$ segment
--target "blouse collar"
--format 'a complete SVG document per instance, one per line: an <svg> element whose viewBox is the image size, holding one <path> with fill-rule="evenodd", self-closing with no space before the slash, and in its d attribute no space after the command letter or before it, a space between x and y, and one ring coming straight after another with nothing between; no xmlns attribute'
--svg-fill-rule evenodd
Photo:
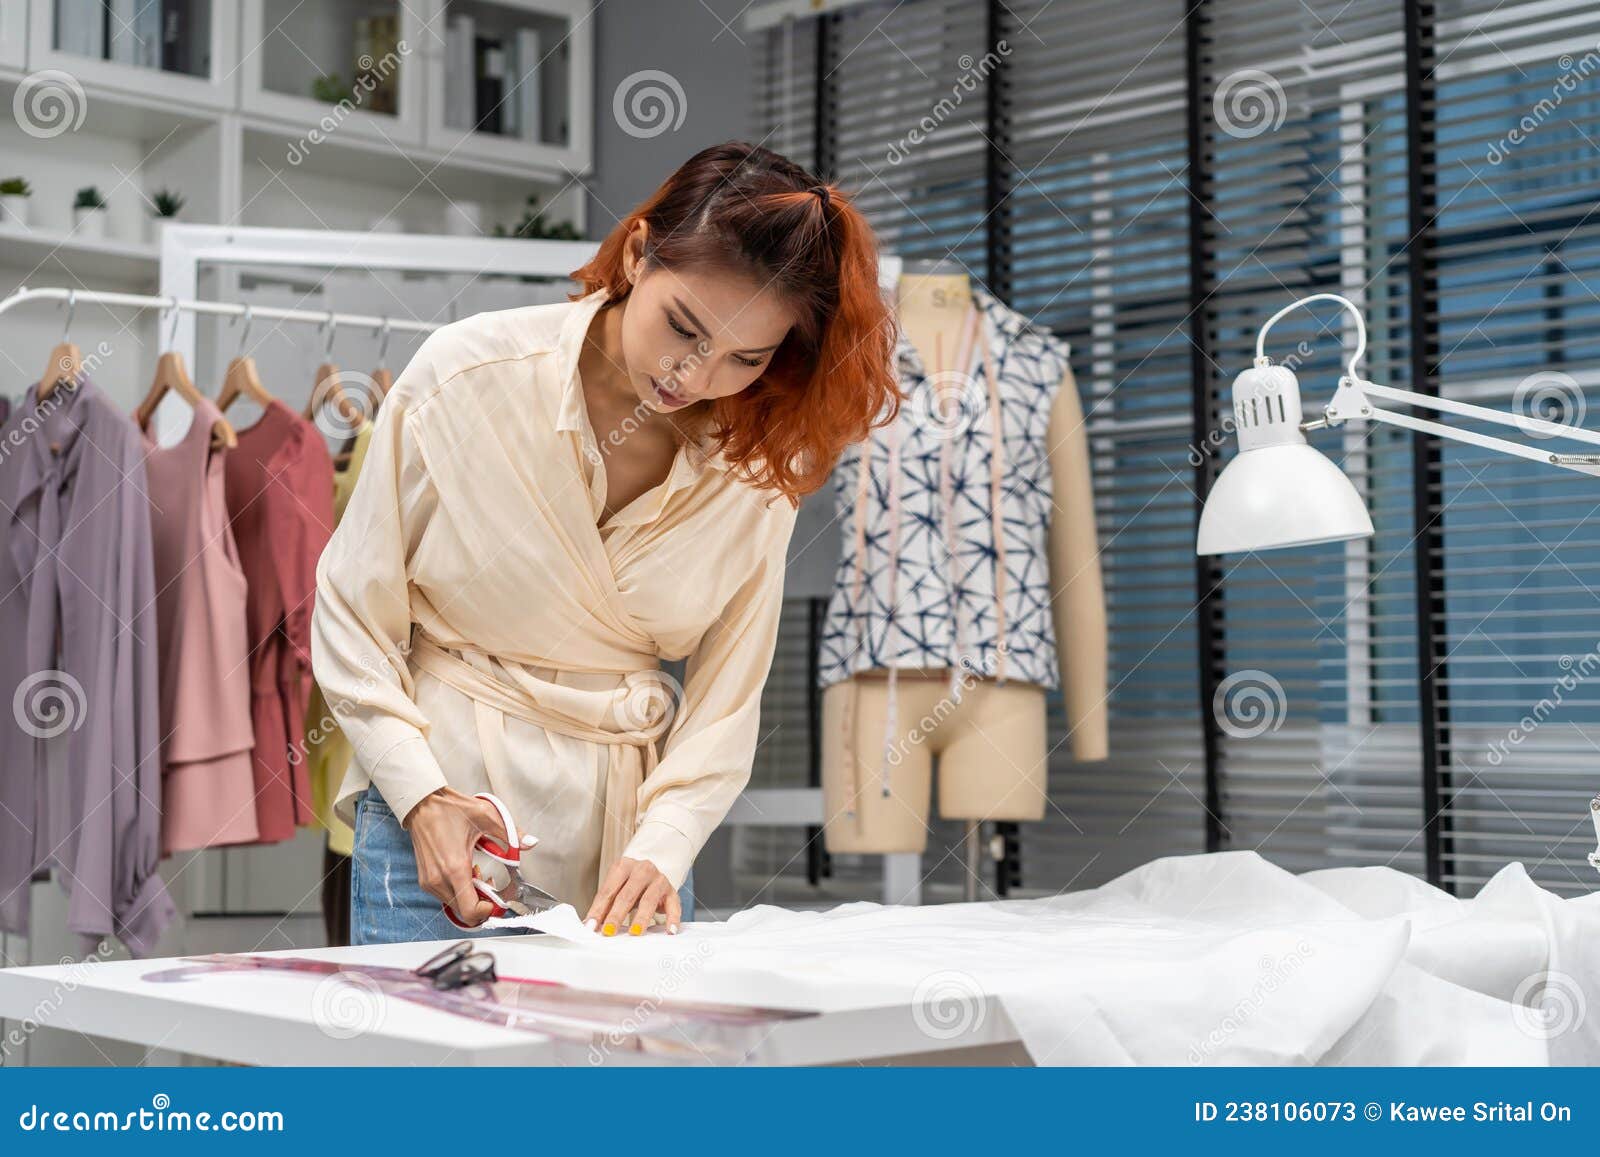
<svg viewBox="0 0 1600 1157"><path fill-rule="evenodd" d="M23 490L25 494L43 485L45 477L56 471L63 480L73 477L77 470L86 436L84 432L97 401L97 389L86 374L81 374L73 381L63 381L42 401L38 396L42 383L34 383L26 392L21 413L38 415L36 429L31 439L23 473Z"/></svg>

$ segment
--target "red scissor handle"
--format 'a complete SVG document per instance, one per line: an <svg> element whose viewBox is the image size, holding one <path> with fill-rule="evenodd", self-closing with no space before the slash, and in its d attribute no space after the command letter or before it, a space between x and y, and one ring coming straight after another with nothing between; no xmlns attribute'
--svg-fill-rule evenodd
<svg viewBox="0 0 1600 1157"><path fill-rule="evenodd" d="M520 864L521 851L535 842L531 837L519 837L514 820L505 804L494 793L480 792L473 797L489 802L499 812L507 839L502 842L481 834L474 843L497 860L514 868Z"/></svg>
<svg viewBox="0 0 1600 1157"><path fill-rule="evenodd" d="M490 886L480 879L474 878L472 882L475 889L486 899L490 901L492 909L487 919L493 919L507 915L509 911L500 895ZM443 904L443 911L454 926L460 929L467 930L478 926L465 924L448 904Z"/></svg>
<svg viewBox="0 0 1600 1157"><path fill-rule="evenodd" d="M505 804L494 793L480 792L473 797L489 802L499 813L506 835L505 842L500 841L481 833L474 842L474 846L510 868L514 873L519 870L521 853L537 844L537 838L530 835L518 835L514 819ZM476 890L494 905L488 919L498 918L510 912L503 898L483 880L474 876L472 883ZM465 924L447 903L441 905L447 917L455 927L466 930L477 926Z"/></svg>

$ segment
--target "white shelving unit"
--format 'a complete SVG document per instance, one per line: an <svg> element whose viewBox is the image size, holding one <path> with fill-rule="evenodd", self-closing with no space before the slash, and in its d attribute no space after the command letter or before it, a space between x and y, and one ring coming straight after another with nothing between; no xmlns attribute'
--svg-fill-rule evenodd
<svg viewBox="0 0 1600 1157"><path fill-rule="evenodd" d="M415 3L333 0L309 5L297 0L244 0L242 10L243 41L252 47L241 55L239 72L240 108L260 121L277 121L292 130L331 115L339 118L338 132L386 144L421 145L423 137L423 17ZM318 76L328 76L347 104L318 99L311 94ZM375 39L362 40L358 32L359 20L378 30ZM318 45L326 55L315 59L304 51L304 44Z"/></svg>
<svg viewBox="0 0 1600 1157"><path fill-rule="evenodd" d="M146 277L159 256L157 245L112 240L76 239L71 233L50 229L31 229L21 234L0 233L0 243L17 263L32 268L31 282L58 284L76 274L90 284L136 282ZM92 280L84 277L92 273Z"/></svg>
<svg viewBox="0 0 1600 1157"><path fill-rule="evenodd" d="M586 229L583 176L592 166L592 44L590 0L192 0L197 17L181 57L193 74L163 70L148 25L130 27L116 17L161 9L138 0L5 0L0 5L0 102L38 111L0 121L0 178L24 176L32 187L25 232L0 223L0 293L22 284L58 284L150 290L156 282L158 245L149 220L153 193L170 187L187 199L178 219L188 223L431 234L492 235L495 226L515 227L533 195L547 220ZM503 93L537 89L541 128L537 140L490 131L492 117L476 129L446 128L447 32L452 15L471 17L484 37L529 46L538 33L540 60L501 83ZM89 240L74 229L72 206L77 189L95 185L109 202L103 238ZM108 8L114 18L95 35L82 27ZM364 48L385 45L392 32L395 48L363 55ZM376 93L392 65L392 88Z"/></svg>
<svg viewBox="0 0 1600 1157"><path fill-rule="evenodd" d="M226 109L232 102L232 84L238 47L235 3L198 0L192 6L196 18L174 36L174 43L164 43L161 5L135 0L105 0L113 15L109 22L98 18L103 8L101 0L30 0L27 67L32 71L59 70L76 78L82 85L135 93L176 103ZM175 55L183 67L161 68L138 62L159 60L163 52ZM19 0L5 6L18 7Z"/></svg>
<svg viewBox="0 0 1600 1157"><path fill-rule="evenodd" d="M565 99L565 93L592 89L592 28L587 0L445 0L429 5L430 27L424 42L428 81L426 140L432 146L461 156L586 171L593 143L590 102ZM472 100L470 92L459 92L451 78L460 76L471 45L463 45L458 32L463 29L478 37L488 37L505 46L500 101ZM536 65L519 59L518 45L524 55L537 57ZM465 111L464 105L475 106L476 114ZM498 109L493 117L485 106Z"/></svg>
<svg viewBox="0 0 1600 1157"><path fill-rule="evenodd" d="M0 68L21 68L25 64L27 52L27 31L28 13L26 4L18 2L0 4Z"/></svg>

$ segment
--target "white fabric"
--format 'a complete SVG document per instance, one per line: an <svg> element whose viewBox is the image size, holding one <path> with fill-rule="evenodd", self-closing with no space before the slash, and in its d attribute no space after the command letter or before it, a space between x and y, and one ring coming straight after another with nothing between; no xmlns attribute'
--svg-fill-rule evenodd
<svg viewBox="0 0 1600 1157"><path fill-rule="evenodd" d="M822 912L798 912L763 904L722 923L690 922L677 937L657 928L645 936L604 938L583 928L572 906L507 922L541 929L586 952L696 958L706 980L763 973L791 981L794 993L826 993L830 985L909 1005L934 1049L989 1014L983 996L996 996L1032 1057L1039 1064L1404 1064L1519 1065L1600 1063L1600 1008L1586 1009L1586 994L1600 992L1600 902L1562 898L1532 883L1520 862L1507 865L1471 900L1460 900L1389 867L1339 868L1294 875L1247 851L1161 858L1094 889L1046 899L906 907L857 902Z"/></svg>

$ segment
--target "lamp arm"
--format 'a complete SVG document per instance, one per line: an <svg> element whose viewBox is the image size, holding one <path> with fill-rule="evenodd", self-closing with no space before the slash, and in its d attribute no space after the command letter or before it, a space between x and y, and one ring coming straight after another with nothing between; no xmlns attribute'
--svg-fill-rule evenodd
<svg viewBox="0 0 1600 1157"><path fill-rule="evenodd" d="M1591 800L1591 815L1593 819L1597 842L1600 845L1600 795ZM1600 846L1597 846L1597 851L1588 855L1588 861L1593 866L1600 870Z"/></svg>
<svg viewBox="0 0 1600 1157"><path fill-rule="evenodd" d="M1325 421L1306 425L1337 424L1346 420L1364 418L1383 422L1594 476L1600 476L1600 454L1561 454L1519 442L1457 428L1371 404L1374 397L1517 428L1532 436L1568 438L1600 446L1600 431L1550 422L1546 420L1346 377L1341 379L1333 400L1324 408Z"/></svg>
<svg viewBox="0 0 1600 1157"><path fill-rule="evenodd" d="M1252 416L1257 398L1267 398L1268 423L1250 427L1251 434L1269 428L1274 399L1280 416L1289 409L1302 441L1304 432L1360 418L1379 421L1600 478L1600 454L1559 454L1520 442L1460 429L1372 404L1378 399L1518 428L1526 436L1541 438L1564 438L1600 446L1600 431L1549 422L1543 419L1389 387L1360 379L1354 369L1366 350L1366 330L1362 314L1349 299L1337 294L1317 293L1295 301L1271 316L1260 328L1256 345L1255 372L1259 375L1270 372L1271 361L1265 356L1265 340L1272 325L1294 309L1319 300L1337 301L1355 317L1358 342L1332 400L1324 409L1324 416L1312 421L1300 422L1301 402L1298 383L1290 372L1286 383L1263 377L1251 382L1247 394ZM1591 800L1591 812L1598 846L1600 842L1600 795ZM1236 410L1243 415L1240 389L1248 370L1235 385ZM1586 857L1593 868L1600 869L1600 846ZM1206 526L1203 514L1200 539L1205 542ZM1281 435L1272 440L1282 445Z"/></svg>

